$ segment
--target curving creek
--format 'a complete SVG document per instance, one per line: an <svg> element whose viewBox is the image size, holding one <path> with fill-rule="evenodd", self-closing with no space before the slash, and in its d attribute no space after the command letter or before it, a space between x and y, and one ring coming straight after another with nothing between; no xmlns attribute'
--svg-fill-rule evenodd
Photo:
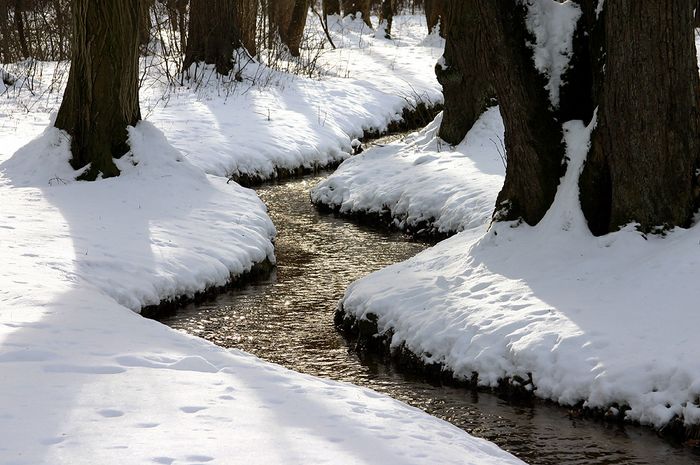
<svg viewBox="0 0 700 465"><path fill-rule="evenodd" d="M677 447L662 439L649 429L633 426L610 425L599 422L569 417L565 409L538 401L516 405L491 394L435 385L414 375L404 375L372 357L359 357L333 326L333 318L337 303L351 282L389 264L404 260L429 247L429 243L412 241L400 234L369 228L329 215L318 213L309 201L309 191L324 175L313 176L260 186L257 191L268 206L279 233L276 242L277 267L269 277L219 296L215 300L186 306L161 321L172 327L202 337L222 346L242 349L264 359L304 373L362 385L391 396L448 421L474 435L490 440L531 464L632 464L667 465L700 463L700 453L687 447Z"/></svg>

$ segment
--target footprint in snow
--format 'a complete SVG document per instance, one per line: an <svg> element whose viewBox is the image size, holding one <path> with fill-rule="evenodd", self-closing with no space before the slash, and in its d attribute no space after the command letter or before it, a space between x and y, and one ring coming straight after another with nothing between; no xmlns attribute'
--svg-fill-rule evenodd
<svg viewBox="0 0 700 465"><path fill-rule="evenodd" d="M124 415L124 412L116 409L103 409L98 411L98 414L106 418L111 418L120 417Z"/></svg>
<svg viewBox="0 0 700 465"><path fill-rule="evenodd" d="M181 411L185 413L194 413L207 409L207 407L199 406L185 406L180 408Z"/></svg>

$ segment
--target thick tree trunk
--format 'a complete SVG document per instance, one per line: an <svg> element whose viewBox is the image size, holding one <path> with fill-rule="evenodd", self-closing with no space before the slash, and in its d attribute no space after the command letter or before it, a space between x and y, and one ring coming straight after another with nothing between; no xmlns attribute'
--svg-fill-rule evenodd
<svg viewBox="0 0 700 465"><path fill-rule="evenodd" d="M437 78L443 88L445 103L439 137L454 146L461 142L473 125L495 96L490 73L486 63L485 46L486 33L480 20L476 0L449 0L447 8L447 21L449 25L443 59L435 67Z"/></svg>
<svg viewBox="0 0 700 465"><path fill-rule="evenodd" d="M192 0L190 6L190 16L187 43L184 64L185 69L189 68L193 63L202 62L215 65L218 73L225 75L231 71L232 67L233 51L240 42L240 38L235 27L235 0Z"/></svg>
<svg viewBox="0 0 700 465"><path fill-rule="evenodd" d="M372 27L371 18L371 4L370 0L342 0L343 12L343 16L349 16L356 17L358 13L361 14L363 20L370 28Z"/></svg>
<svg viewBox="0 0 700 465"><path fill-rule="evenodd" d="M605 76L598 105L597 126L593 134L590 153L580 182L582 206L594 234L603 234L631 221L639 222L642 231L651 231L657 226L688 225L697 206L697 194L700 145L698 89L700 85L694 43L694 16L695 0L659 0L653 1L618 0L605 3L602 19L604 26Z"/></svg>
<svg viewBox="0 0 700 465"><path fill-rule="evenodd" d="M498 197L494 220L513 220L522 219L530 225L537 224L549 208L554 198L561 174L564 151L561 127L552 114L544 77L533 67L532 52L526 45L530 39L524 23L525 9L517 0L490 0L477 2L480 20L484 27L484 51L492 71L492 77L505 127L505 147L507 155L507 165L505 183Z"/></svg>
<svg viewBox="0 0 700 465"><path fill-rule="evenodd" d="M112 159L122 157L129 149L127 142L127 126L136 124L140 119L138 92L138 62L139 0L112 0L108 2L89 0L72 0L73 44L71 66L66 89L55 125L72 136L72 166L77 169L90 165L89 170L83 175L83 179L94 179L101 173L105 178L120 174Z"/></svg>
<svg viewBox="0 0 700 465"><path fill-rule="evenodd" d="M292 56L296 57L300 56L300 47L309 10L309 0L295 0L291 20L288 27L287 36L287 45Z"/></svg>
<svg viewBox="0 0 700 465"><path fill-rule="evenodd" d="M394 11L395 7L395 0L382 0L381 7L380 24L384 26L385 32L385 38L390 39L393 22Z"/></svg>
<svg viewBox="0 0 700 465"><path fill-rule="evenodd" d="M278 33L281 41L285 45L289 43L289 29L294 11L295 5L295 0L274 0L268 5L269 11L268 10L271 32L273 34Z"/></svg>
<svg viewBox="0 0 700 465"><path fill-rule="evenodd" d="M696 28L700 27L700 0L698 0L695 6L695 16L694 14L695 19L694 24Z"/></svg>
<svg viewBox="0 0 700 465"><path fill-rule="evenodd" d="M341 10L340 9L340 0L322 0L322 9L324 17L331 15L339 15Z"/></svg>
<svg viewBox="0 0 700 465"><path fill-rule="evenodd" d="M427 20L428 32L432 33L436 26L440 25L440 37L446 37L446 31L447 25L445 19L445 15L448 0L425 0L424 4L424 8Z"/></svg>

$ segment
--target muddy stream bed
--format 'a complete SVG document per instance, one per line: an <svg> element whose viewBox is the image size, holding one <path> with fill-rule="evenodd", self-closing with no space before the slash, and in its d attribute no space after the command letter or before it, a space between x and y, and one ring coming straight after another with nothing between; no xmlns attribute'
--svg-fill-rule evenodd
<svg viewBox="0 0 700 465"><path fill-rule="evenodd" d="M318 213L309 201L309 190L327 174L322 174L261 186L256 189L268 206L278 232L276 243L277 267L269 277L222 295L208 302L192 304L179 309L176 314L160 320L171 327L202 337L222 346L241 349L299 372L354 383L384 393L450 422L476 436L490 440L531 464L646 464L653 465L700 464L700 453L687 447L678 447L659 437L650 429L633 426L610 425L595 421L569 417L566 409L538 401L521 404L510 403L492 394L436 385L417 376L404 374L371 357L359 357L332 325L337 303L351 282L378 269L413 256L431 244L412 241L403 235L366 227L329 215Z"/></svg>

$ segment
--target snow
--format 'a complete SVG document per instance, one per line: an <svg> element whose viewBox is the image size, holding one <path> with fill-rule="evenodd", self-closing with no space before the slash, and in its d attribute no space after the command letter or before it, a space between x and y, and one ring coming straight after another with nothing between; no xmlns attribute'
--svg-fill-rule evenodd
<svg viewBox="0 0 700 465"><path fill-rule="evenodd" d="M551 103L555 108L559 106L559 99L562 77L569 67L569 62L573 54L573 39L578 21L582 14L580 6L571 0L561 2L554 0L522 0L527 7L526 24L528 31L535 37L535 44L529 44L533 51L533 58L536 69L549 78L546 87L549 93ZM599 3L598 8L602 8Z"/></svg>
<svg viewBox="0 0 700 465"><path fill-rule="evenodd" d="M245 174L265 178L272 177L281 168L310 167L343 161L352 152L350 141L370 129L382 131L393 121L401 119L401 114L408 102L413 105L420 101L430 104L442 103L441 86L431 74L435 61L441 54L444 43L431 46L419 45L425 34L421 22L415 17L400 17L393 26L397 39L393 41L374 37L374 33L359 19L329 20L329 26L338 49L326 51L319 60L327 75L322 81L275 74L276 85L268 88L244 85L238 88L234 98L227 100L197 97L197 92L191 90L171 100L168 106L154 111L150 120L163 129L174 145L209 173L223 175ZM244 70L244 76L250 77L260 73L252 64Z"/></svg>
<svg viewBox="0 0 700 465"><path fill-rule="evenodd" d="M332 145L347 145L360 126L385 123L393 116L399 100L391 96L388 73L364 92L361 75L345 83L293 79L285 90L278 87L228 95L228 106L213 92L205 99L193 101L188 92L172 96L170 106L149 107L156 94L142 93L142 106L152 117L129 130L130 153L117 161L121 176L92 182L74 181L78 173L68 168L70 137L49 125L57 99L41 88L55 76L48 72L37 79L37 100L15 89L3 99L0 122L0 322L0 437L0 462L7 465L156 463L169 465L205 463L287 464L328 463L359 464L519 464L523 463L484 440L476 439L454 426L373 391L295 373L236 350L227 350L138 316L134 310L170 298L191 294L222 283L264 260L274 261L274 227L255 193L221 177L233 168L263 173L292 162L309 162ZM303 119L317 113L310 92L327 92L323 99L337 98L326 129ZM408 74L401 63L415 60L411 47L395 48L396 68ZM274 125L257 119L255 111L267 108L259 102L285 103L271 112ZM383 53L344 51L348 60L385 60ZM413 81L427 78L432 65ZM356 112L345 115L353 99Z"/></svg>
<svg viewBox="0 0 700 465"><path fill-rule="evenodd" d="M464 231L407 261L379 271L352 284L341 301L343 310L359 319L376 314L380 332L392 330L392 347L404 344L426 362L441 363L466 380L478 371L480 385L493 387L504 377L532 378L536 396L570 406L582 401L589 407L611 408L629 407L624 418L660 428L676 416L693 425L700 423L700 360L694 355L700 351L697 274L700 263L700 226L670 231L665 237L641 235L631 224L618 232L599 237L590 235L578 201L578 178L586 155L591 128L575 121L564 124L568 166L551 209L537 226L509 223L463 227ZM448 157L440 176L432 177L432 185L444 187L459 183L463 192L480 198L487 192L471 179L490 180L479 161L483 155L465 150L466 155L475 157L472 166ZM386 201L397 198L392 177L381 174L350 191L355 198L371 195L376 206L382 204L380 185L389 184ZM352 166L356 180L375 173L373 150ZM423 176L423 165L407 165L400 176L405 181ZM450 200L438 192L434 200L436 205ZM491 205L495 204L496 178L492 179ZM409 196L414 186L405 182L402 195ZM379 148L377 158L391 158L391 154ZM480 128L468 135L473 145ZM394 157L398 157L401 149L396 147ZM428 200L421 203L435 209ZM423 155L411 154L413 160ZM411 215L420 216L418 208Z"/></svg>
<svg viewBox="0 0 700 465"><path fill-rule="evenodd" d="M369 150L347 160L331 175L312 190L312 202L326 205L343 213L390 214L398 227L425 227L440 233L449 233L482 226L487 222L493 211L495 198L503 183L504 167L500 154L504 131L498 108L494 107L484 113L461 144L453 148L435 137L442 118L441 114L425 129L393 144Z"/></svg>

